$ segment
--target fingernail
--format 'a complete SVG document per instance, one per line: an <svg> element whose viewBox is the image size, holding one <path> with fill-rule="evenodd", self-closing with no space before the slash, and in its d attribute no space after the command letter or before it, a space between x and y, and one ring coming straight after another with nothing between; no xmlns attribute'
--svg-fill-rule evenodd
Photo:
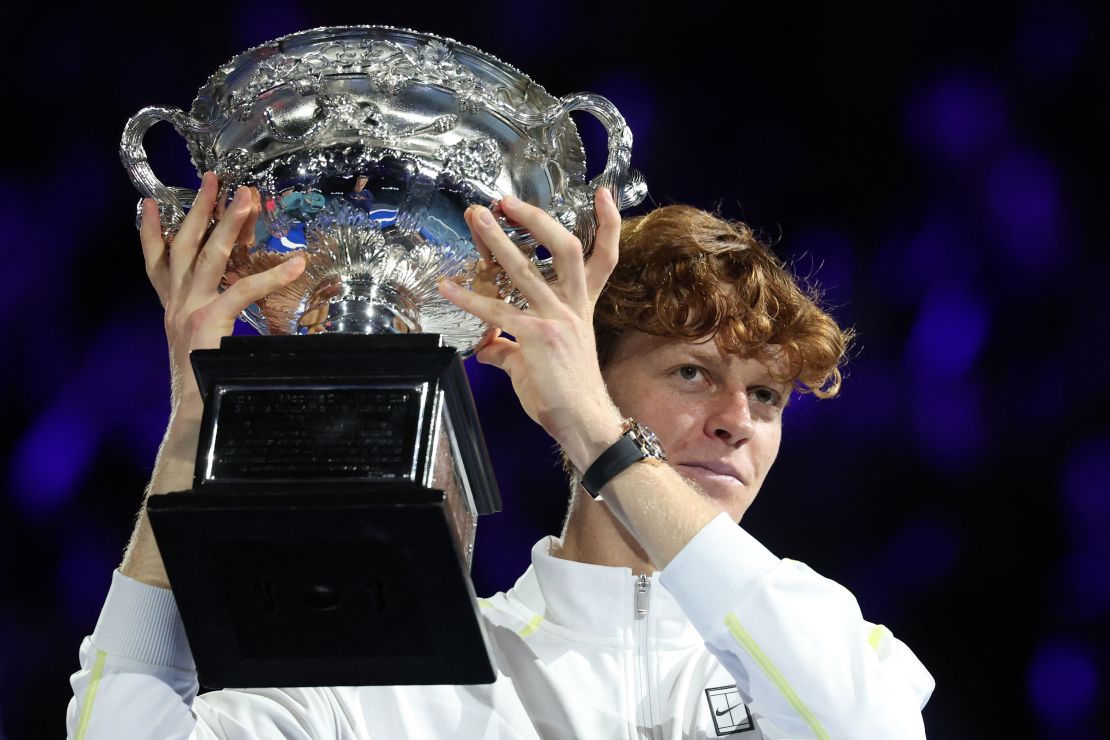
<svg viewBox="0 0 1110 740"><path fill-rule="evenodd" d="M283 267L286 272L291 274L299 271L304 264L304 258L300 255L296 255L291 257L284 263Z"/></svg>
<svg viewBox="0 0 1110 740"><path fill-rule="evenodd" d="M485 208L481 208L478 214L479 221L485 226L489 227L494 225L494 220L490 211Z"/></svg>
<svg viewBox="0 0 1110 740"><path fill-rule="evenodd" d="M521 203L520 199L514 195L510 193L503 196L501 200L501 204L507 204L511 207L515 207Z"/></svg>
<svg viewBox="0 0 1110 740"><path fill-rule="evenodd" d="M240 186L236 191L232 203L234 205L241 205L245 203L249 196L249 190L244 186Z"/></svg>
<svg viewBox="0 0 1110 740"><path fill-rule="evenodd" d="M455 282L447 278L441 278L438 283L441 290L446 293L452 293L456 292L461 288Z"/></svg>
<svg viewBox="0 0 1110 740"><path fill-rule="evenodd" d="M598 193L599 199L608 204L614 203L614 200L611 191L606 187L602 187L598 189Z"/></svg>

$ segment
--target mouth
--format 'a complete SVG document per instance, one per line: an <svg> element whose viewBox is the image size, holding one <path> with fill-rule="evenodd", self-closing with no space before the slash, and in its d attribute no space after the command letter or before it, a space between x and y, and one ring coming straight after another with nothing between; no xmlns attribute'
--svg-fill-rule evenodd
<svg viewBox="0 0 1110 740"><path fill-rule="evenodd" d="M734 470L726 466L712 463L677 463L673 466L679 470L680 474L686 475L696 480L710 482L719 485L742 487L746 484L742 477Z"/></svg>

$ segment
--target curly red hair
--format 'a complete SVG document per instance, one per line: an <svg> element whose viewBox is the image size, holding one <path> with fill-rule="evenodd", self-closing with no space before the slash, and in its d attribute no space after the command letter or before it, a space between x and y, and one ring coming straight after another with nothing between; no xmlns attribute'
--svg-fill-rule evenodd
<svg viewBox="0 0 1110 740"><path fill-rule="evenodd" d="M652 335L695 341L711 335L725 351L780 359L777 366L785 369L780 381L792 383L797 391L825 398L837 395L843 379L840 369L852 337L851 329L843 329L819 306L819 296L814 288L804 287L743 223L730 221L690 206L670 205L622 222L619 262L598 301L593 317L599 357L603 369L612 358L621 335L632 328Z"/></svg>

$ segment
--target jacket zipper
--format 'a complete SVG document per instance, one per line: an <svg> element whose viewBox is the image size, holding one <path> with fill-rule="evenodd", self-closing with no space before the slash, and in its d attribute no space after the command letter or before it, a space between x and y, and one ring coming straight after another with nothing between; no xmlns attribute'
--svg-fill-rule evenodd
<svg viewBox="0 0 1110 740"><path fill-rule="evenodd" d="M635 604L636 608L636 616L638 620L646 618L648 610L650 591L650 580L645 573L641 573L637 579Z"/></svg>
<svg viewBox="0 0 1110 740"><path fill-rule="evenodd" d="M651 581L645 573L641 573L636 579L634 606L636 667L635 667L639 689L637 700L641 707L639 721L650 736L654 736L654 719L652 711L650 673L648 664L647 635L647 621L650 598Z"/></svg>

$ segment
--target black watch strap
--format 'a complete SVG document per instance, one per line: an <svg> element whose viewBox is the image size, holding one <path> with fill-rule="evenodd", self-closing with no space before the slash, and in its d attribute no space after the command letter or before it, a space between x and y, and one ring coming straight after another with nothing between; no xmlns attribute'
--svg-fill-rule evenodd
<svg viewBox="0 0 1110 740"><path fill-rule="evenodd" d="M599 495L600 490L611 480L628 467L648 456L630 433L624 434L592 463L581 478L581 484L590 495L595 498Z"/></svg>

